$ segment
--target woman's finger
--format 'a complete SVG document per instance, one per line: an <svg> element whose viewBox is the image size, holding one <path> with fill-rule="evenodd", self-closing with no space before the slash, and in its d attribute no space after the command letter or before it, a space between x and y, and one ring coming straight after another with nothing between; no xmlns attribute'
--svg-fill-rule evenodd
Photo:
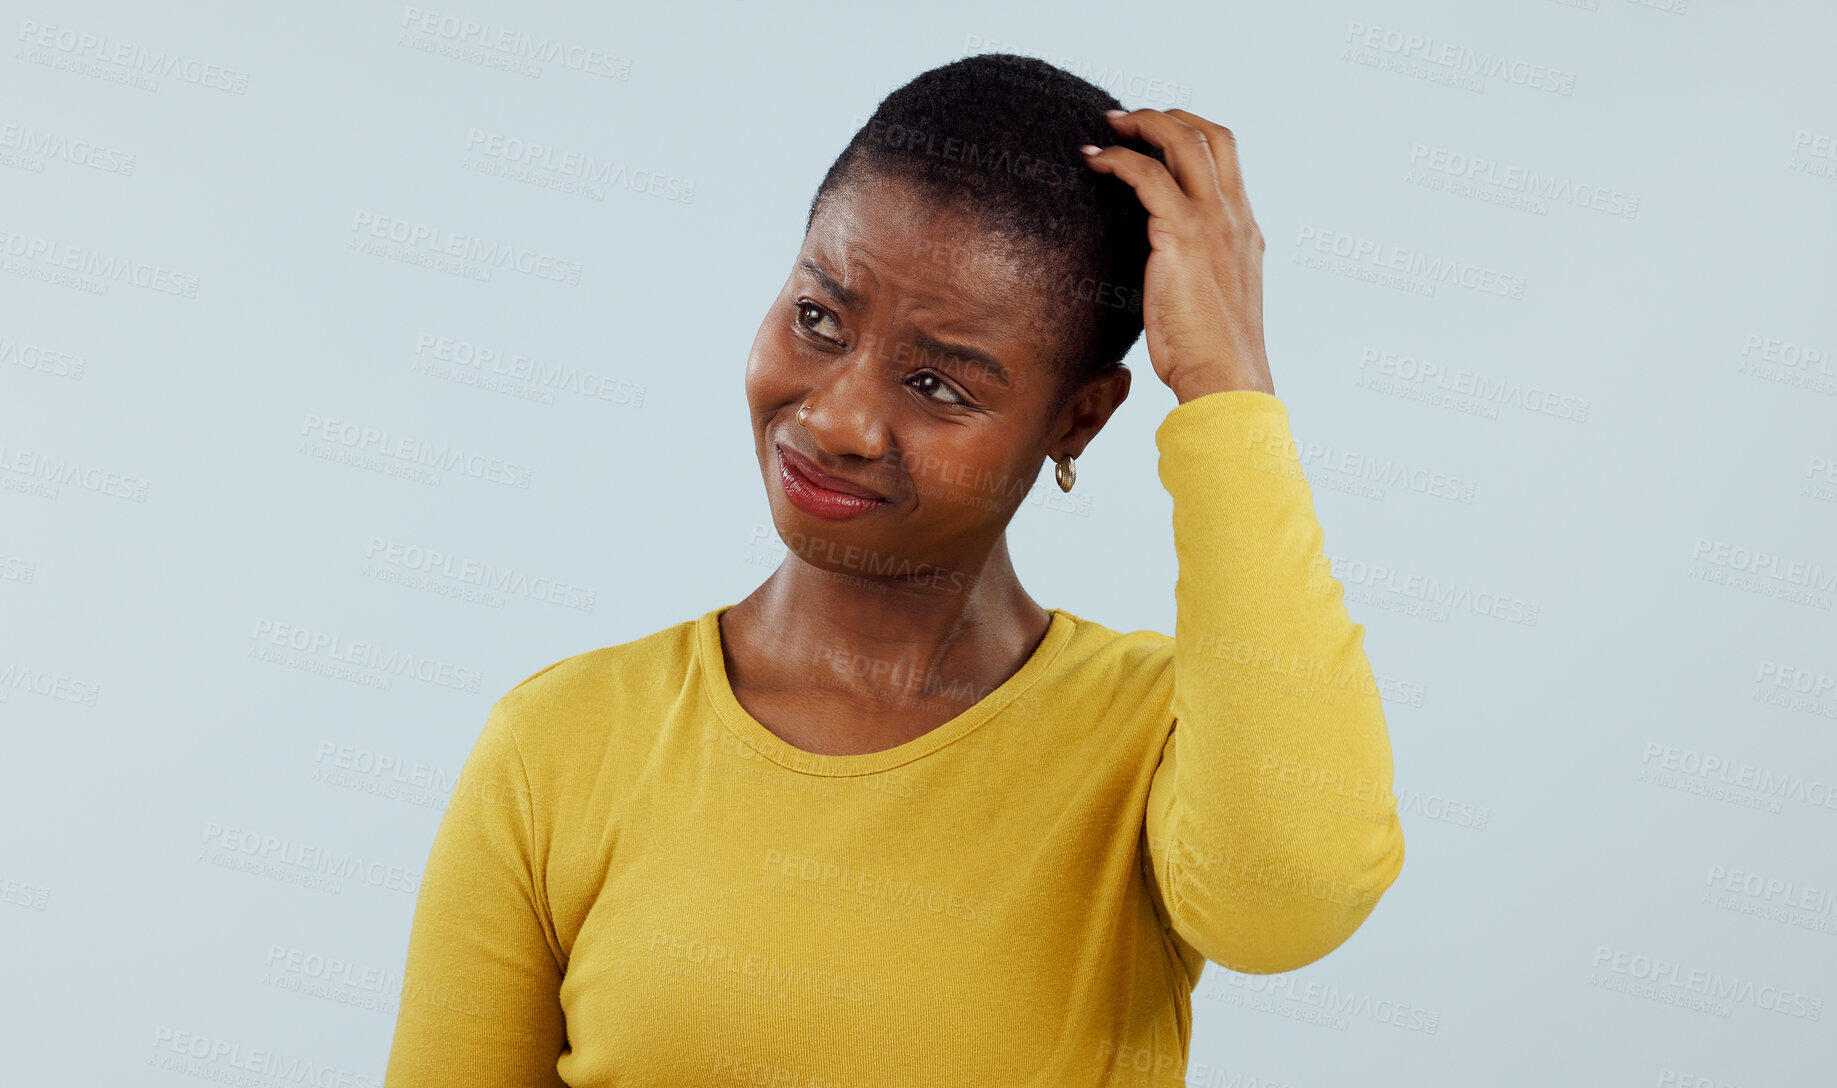
<svg viewBox="0 0 1837 1088"><path fill-rule="evenodd" d="M1167 112L1206 134L1211 148L1213 161L1221 195L1241 199L1245 196L1234 134L1226 127L1184 109L1175 108Z"/></svg>
<svg viewBox="0 0 1837 1088"><path fill-rule="evenodd" d="M1166 160L1168 170L1188 197L1213 201L1220 193L1218 174L1206 132L1167 112L1145 108L1126 114L1108 118L1119 135L1143 140L1161 149Z"/></svg>
<svg viewBox="0 0 1837 1088"><path fill-rule="evenodd" d="M1188 199L1162 162L1134 150L1118 145L1112 145L1085 157L1086 163L1093 169L1119 177L1133 188L1138 199L1151 216L1177 221Z"/></svg>

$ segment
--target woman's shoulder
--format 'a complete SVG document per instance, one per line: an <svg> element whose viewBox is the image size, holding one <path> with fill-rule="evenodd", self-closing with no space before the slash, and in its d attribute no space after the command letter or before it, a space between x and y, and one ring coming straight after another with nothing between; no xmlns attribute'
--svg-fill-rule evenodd
<svg viewBox="0 0 1837 1088"><path fill-rule="evenodd" d="M1144 628L1120 629L1059 608L1052 610L1068 618L1074 624L1074 635L1068 649L1075 648L1087 655L1116 657L1126 659L1141 659L1172 653L1173 637L1158 630Z"/></svg>
<svg viewBox="0 0 1837 1088"><path fill-rule="evenodd" d="M497 701L494 711L506 718L526 757L535 749L574 749L578 743L607 738L620 724L631 721L655 721L681 693L695 656L697 620L691 618L631 640L576 653L551 663L511 686Z"/></svg>
<svg viewBox="0 0 1837 1088"><path fill-rule="evenodd" d="M512 686L501 698L521 703L566 700L583 685L590 686L629 674L642 675L677 661L687 667L693 655L696 619L688 619L627 641L583 651L563 658L543 667Z"/></svg>
<svg viewBox="0 0 1837 1088"><path fill-rule="evenodd" d="M1073 631L1056 665L1056 673L1076 679L1079 684L1115 689L1145 684L1151 686L1171 673L1174 641L1171 636L1156 630L1139 628L1125 630L1083 617L1061 608L1053 610L1073 622Z"/></svg>
<svg viewBox="0 0 1837 1088"><path fill-rule="evenodd" d="M1173 689L1173 638L1161 632L1144 628L1122 628L1090 620L1061 608L1053 610L1072 624L1072 630L1044 676L1017 700L1019 710L1036 715L1041 726L1055 731L1055 742L1063 746L1092 745L1090 758L1116 758L1126 749L1114 747L1119 735L1133 735L1143 759L1157 759L1170 724Z"/></svg>

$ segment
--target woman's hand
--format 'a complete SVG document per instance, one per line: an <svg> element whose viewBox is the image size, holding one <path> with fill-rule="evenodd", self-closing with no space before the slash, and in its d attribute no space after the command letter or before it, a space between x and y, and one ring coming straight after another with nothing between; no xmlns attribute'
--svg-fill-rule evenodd
<svg viewBox="0 0 1837 1088"><path fill-rule="evenodd" d="M1147 228L1152 250L1146 264L1143 303L1144 331L1152 367L1182 403L1209 393L1243 388L1274 393L1265 350L1262 323L1262 264L1265 242L1248 205L1231 130L1185 110L1142 109L1109 117L1119 135L1149 142L1163 151L1166 163L1116 144L1085 155L1092 169L1117 176L1132 186L1150 217Z"/></svg>

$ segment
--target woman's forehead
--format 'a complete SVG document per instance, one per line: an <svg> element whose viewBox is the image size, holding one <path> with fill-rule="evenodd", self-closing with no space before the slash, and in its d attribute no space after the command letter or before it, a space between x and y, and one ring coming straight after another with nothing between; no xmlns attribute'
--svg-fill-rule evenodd
<svg viewBox="0 0 1837 1088"><path fill-rule="evenodd" d="M807 237L798 264L805 277L832 289L829 294L841 304L863 304L883 292L919 297L929 307L960 312L965 319L1000 316L1008 324L1039 309L1039 262L1026 245L991 228L968 208L911 197L885 188L849 187L855 191L827 198Z"/></svg>

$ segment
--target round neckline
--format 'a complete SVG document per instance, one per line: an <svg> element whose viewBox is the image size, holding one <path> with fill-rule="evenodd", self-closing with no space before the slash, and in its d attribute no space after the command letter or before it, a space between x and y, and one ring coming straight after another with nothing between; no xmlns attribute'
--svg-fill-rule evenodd
<svg viewBox="0 0 1837 1088"><path fill-rule="evenodd" d="M920 759L968 735L996 715L1045 673L1074 634L1076 618L1060 609L1049 609L1052 619L1046 635L1023 665L993 691L952 719L905 743L875 752L840 755L809 752L787 742L758 722L740 703L732 689L721 642L719 617L735 605L727 604L705 613L697 622L699 656L704 689L718 716L733 733L764 757L790 770L812 775L838 777L877 773Z"/></svg>

